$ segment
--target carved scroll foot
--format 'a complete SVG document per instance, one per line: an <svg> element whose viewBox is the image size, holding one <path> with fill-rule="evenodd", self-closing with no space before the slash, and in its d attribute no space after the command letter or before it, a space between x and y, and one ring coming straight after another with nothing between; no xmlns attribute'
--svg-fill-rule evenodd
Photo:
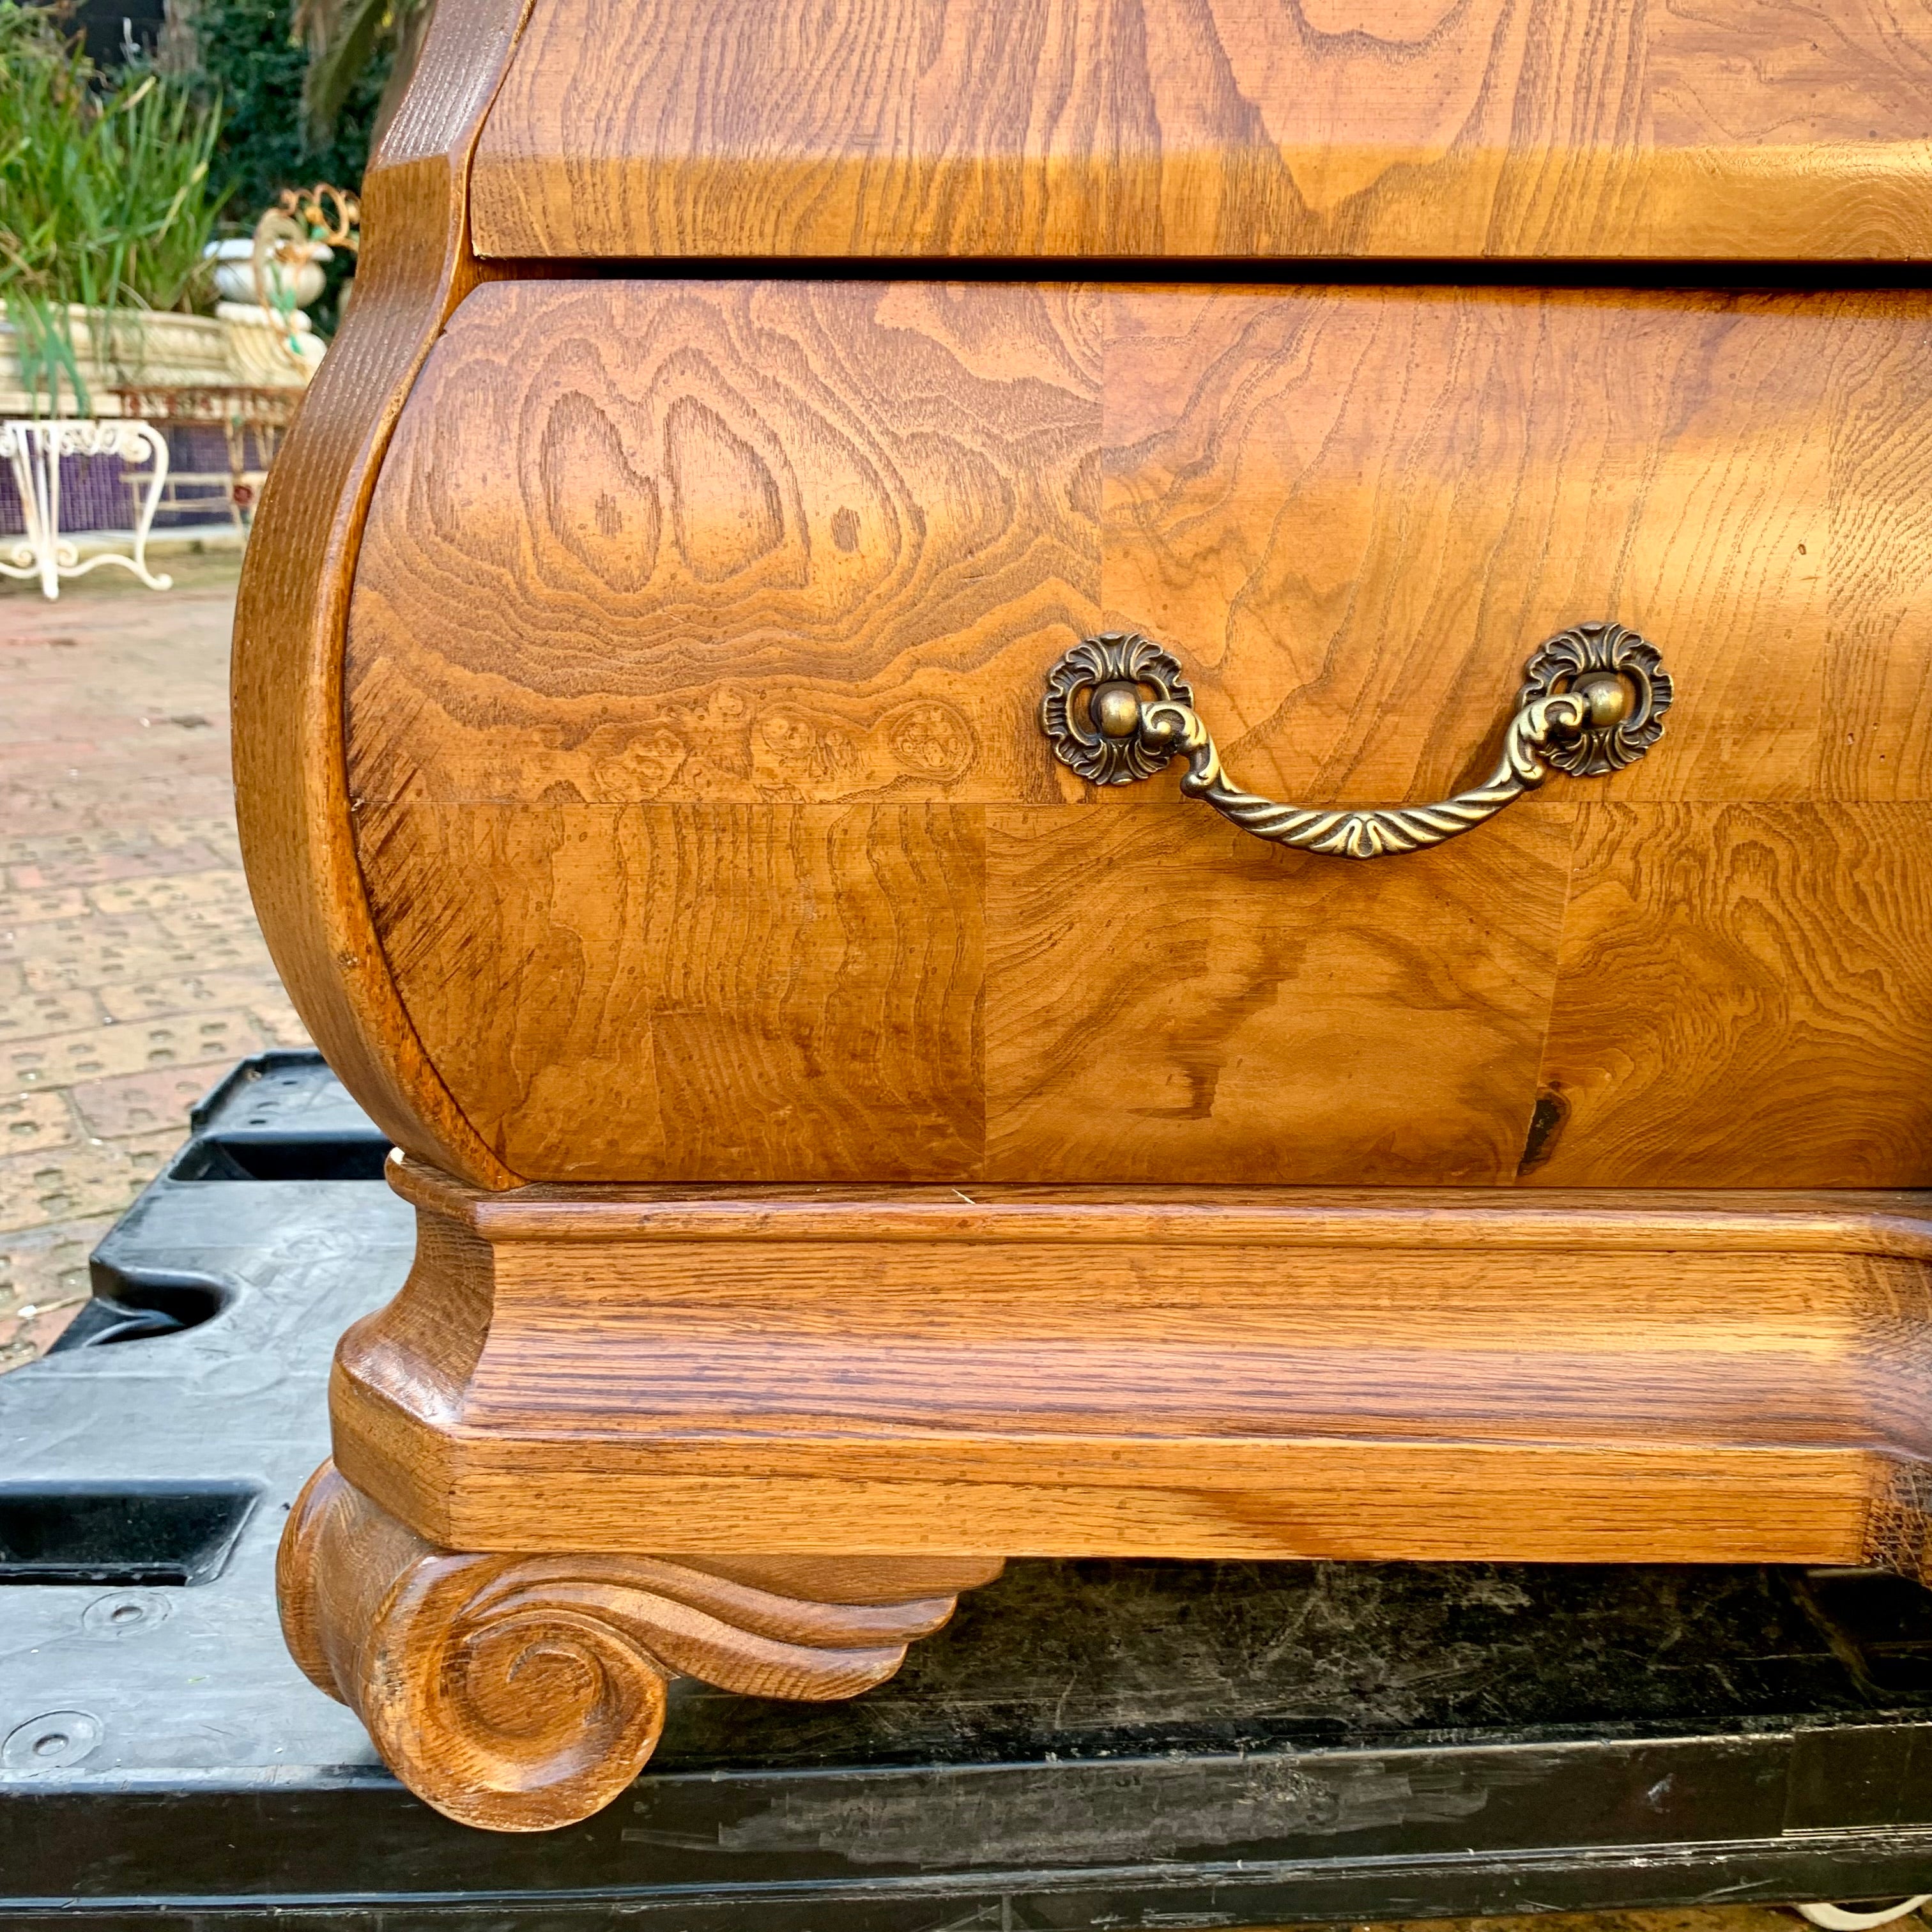
<svg viewBox="0 0 1932 1932"><path fill-rule="evenodd" d="M418 1796L458 1822L504 1832L551 1829L590 1816L622 1791L650 1757L663 1726L666 1681L682 1674L742 1694L817 1701L856 1696L894 1674L910 1642L946 1622L960 1591L992 1580L1003 1565L980 1558L455 1554L429 1544L323 1464L298 1498L282 1541L277 1576L284 1633L294 1658L313 1682L357 1712L389 1767Z"/></svg>

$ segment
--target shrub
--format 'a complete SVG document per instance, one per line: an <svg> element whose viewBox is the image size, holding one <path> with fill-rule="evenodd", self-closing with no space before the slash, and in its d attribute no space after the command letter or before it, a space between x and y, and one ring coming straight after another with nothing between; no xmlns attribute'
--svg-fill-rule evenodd
<svg viewBox="0 0 1932 1932"><path fill-rule="evenodd" d="M304 89L310 56L293 28L290 0L194 0L192 16L200 68L211 92L218 92L226 110L218 164L232 187L226 216L246 230L285 188L326 181L354 191L364 172L389 62L386 52L378 52L348 85L332 127L323 140L310 140Z"/></svg>

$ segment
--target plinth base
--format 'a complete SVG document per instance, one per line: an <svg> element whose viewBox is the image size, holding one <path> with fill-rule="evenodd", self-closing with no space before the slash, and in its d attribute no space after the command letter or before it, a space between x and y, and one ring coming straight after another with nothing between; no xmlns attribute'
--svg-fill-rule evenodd
<svg viewBox="0 0 1932 1932"><path fill-rule="evenodd" d="M1922 1577L1928 1526L1932 1196L1194 1190L528 1190L488 1196L403 1160L392 1176L419 1214L416 1267L397 1300L344 1338L332 1390L338 1478L312 1485L284 1545L284 1619L310 1674L356 1706L400 1776L450 1815L505 1829L566 1823L608 1801L650 1754L670 1673L770 1695L839 1697L868 1688L1007 1555L1881 1564Z"/></svg>

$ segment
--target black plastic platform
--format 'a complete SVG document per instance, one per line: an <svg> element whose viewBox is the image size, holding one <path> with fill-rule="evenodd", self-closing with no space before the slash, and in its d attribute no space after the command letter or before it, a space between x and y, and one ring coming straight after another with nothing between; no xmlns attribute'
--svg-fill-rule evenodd
<svg viewBox="0 0 1932 1932"><path fill-rule="evenodd" d="M273 1550L290 1502L326 1448L323 1383L335 1336L401 1282L412 1242L410 1214L378 1179L382 1142L313 1054L276 1052L244 1064L195 1113L194 1138L100 1246L94 1305L57 1352L0 1379L0 1918L28 1924L152 1924L159 1906L222 1926L304 1917L332 1928L590 1928L618 1922L687 1932L930 1932L946 1928L1214 1927L1594 1906L1863 1898L1932 1889L1932 1596L1867 1572L1104 1562L1016 1563L880 1690L848 1705L793 1706L677 1685L661 1754L627 1796L581 1827L526 1838L479 1834L442 1820L394 1784L350 1715L305 1683L282 1650L272 1598Z"/></svg>

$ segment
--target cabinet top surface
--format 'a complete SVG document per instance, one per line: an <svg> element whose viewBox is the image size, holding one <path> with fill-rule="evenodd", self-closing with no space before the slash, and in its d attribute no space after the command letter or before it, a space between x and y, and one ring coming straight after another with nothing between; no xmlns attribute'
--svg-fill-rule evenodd
<svg viewBox="0 0 1932 1932"><path fill-rule="evenodd" d="M536 0L476 152L470 212L477 252L501 257L1378 258L1902 262L1932 254L1932 0L850 0L809 9L728 0Z"/></svg>

